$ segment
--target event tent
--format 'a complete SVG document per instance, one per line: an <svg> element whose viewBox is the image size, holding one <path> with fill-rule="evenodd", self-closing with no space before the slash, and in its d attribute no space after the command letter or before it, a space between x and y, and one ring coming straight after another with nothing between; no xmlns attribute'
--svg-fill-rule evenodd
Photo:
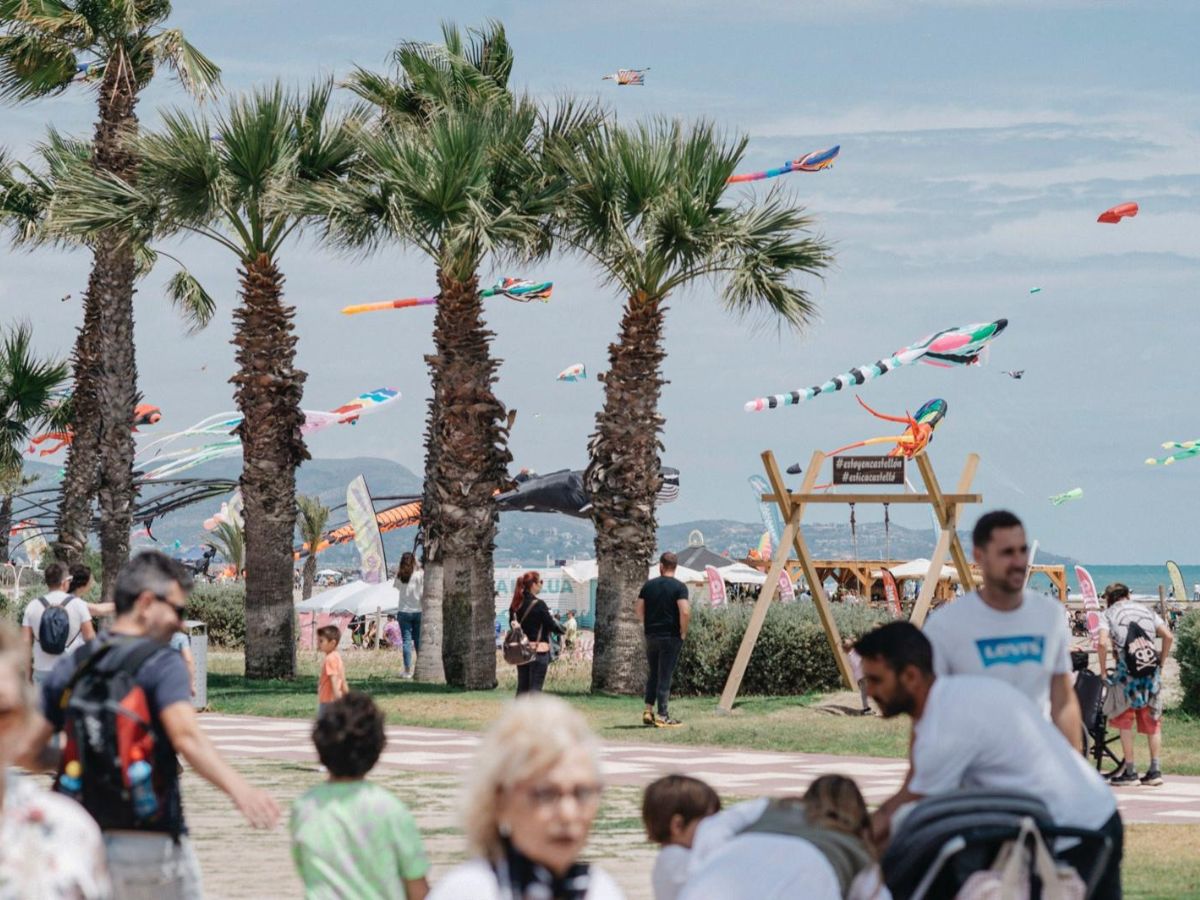
<svg viewBox="0 0 1200 900"><path fill-rule="evenodd" d="M357 580L319 593L296 605L297 612L327 613L343 612L358 615L374 614L377 610L385 614L395 612L399 604L399 591L389 583L379 584L369 584L361 580Z"/></svg>

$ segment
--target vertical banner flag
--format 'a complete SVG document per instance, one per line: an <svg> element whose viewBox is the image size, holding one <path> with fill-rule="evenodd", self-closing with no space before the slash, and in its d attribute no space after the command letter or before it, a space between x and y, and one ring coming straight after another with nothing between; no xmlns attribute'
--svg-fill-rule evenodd
<svg viewBox="0 0 1200 900"><path fill-rule="evenodd" d="M1087 626L1093 649L1097 648L1099 644L1100 616L1098 595L1093 581L1086 569L1080 566L1075 566L1075 573L1079 583L1084 603L1084 607L1087 612Z"/></svg>
<svg viewBox="0 0 1200 900"><path fill-rule="evenodd" d="M347 514L354 531L355 543L360 555L363 580L370 584L381 584L387 580L387 570L383 544L373 504L363 475L359 475L347 487Z"/></svg>
<svg viewBox="0 0 1200 900"><path fill-rule="evenodd" d="M1174 561L1168 560L1166 564L1174 591L1175 599L1176 603L1187 602L1188 596L1185 591L1185 586L1181 571L1178 566Z"/></svg>
<svg viewBox="0 0 1200 900"><path fill-rule="evenodd" d="M779 587L780 598L783 603L791 603L795 601L796 597L794 587L786 569L780 572Z"/></svg>
<svg viewBox="0 0 1200 900"><path fill-rule="evenodd" d="M893 575L887 568L882 569L881 578L887 606L892 615L897 618L902 617L902 611L898 586Z"/></svg>
<svg viewBox="0 0 1200 900"><path fill-rule="evenodd" d="M754 491L763 524L771 539L772 545L777 547L780 543L784 526L779 508L776 504L766 502L761 499L763 495L771 492L766 481L761 476L752 476L747 480Z"/></svg>
<svg viewBox="0 0 1200 900"><path fill-rule="evenodd" d="M705 567L709 587L710 605L716 607L725 604L727 601L725 584L719 570L710 565Z"/></svg>

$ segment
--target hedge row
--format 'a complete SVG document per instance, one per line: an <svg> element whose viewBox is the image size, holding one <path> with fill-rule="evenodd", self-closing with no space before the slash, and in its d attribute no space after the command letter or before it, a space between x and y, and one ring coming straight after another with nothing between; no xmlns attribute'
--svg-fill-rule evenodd
<svg viewBox="0 0 1200 900"><path fill-rule="evenodd" d="M744 695L790 695L838 689L841 685L839 672L814 605L810 601L786 605L774 604L769 611L749 663L740 691ZM672 684L672 694L713 695L722 691L748 624L752 607L748 605L734 605L716 609L696 608ZM890 618L886 613L868 607L832 604L834 620L843 636L858 636Z"/></svg>
<svg viewBox="0 0 1200 900"><path fill-rule="evenodd" d="M196 584L188 600L187 618L204 622L208 627L208 639L210 644L232 649L244 648L245 636L245 590L243 584Z"/></svg>
<svg viewBox="0 0 1200 900"><path fill-rule="evenodd" d="M1182 692L1181 708L1187 712L1200 715L1200 611L1191 611L1180 620L1176 627L1173 651L1180 668L1180 677Z"/></svg>

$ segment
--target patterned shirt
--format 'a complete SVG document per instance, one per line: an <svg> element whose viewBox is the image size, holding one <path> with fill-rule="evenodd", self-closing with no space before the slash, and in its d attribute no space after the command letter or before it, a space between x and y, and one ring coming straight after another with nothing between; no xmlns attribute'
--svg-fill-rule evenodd
<svg viewBox="0 0 1200 900"><path fill-rule="evenodd" d="M111 897L111 888L105 862L105 853L100 831L92 818L73 800L47 791L28 778L9 773L5 777L5 788L0 816L0 900L30 900L34 898L77 898L83 900Z"/></svg>

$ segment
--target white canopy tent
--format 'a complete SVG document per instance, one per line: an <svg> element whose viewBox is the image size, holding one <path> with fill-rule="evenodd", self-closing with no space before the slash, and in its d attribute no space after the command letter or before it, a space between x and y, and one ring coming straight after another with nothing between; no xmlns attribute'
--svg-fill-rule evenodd
<svg viewBox="0 0 1200 900"><path fill-rule="evenodd" d="M296 606L297 612L328 613L337 613L346 612L357 615L373 614L377 611L388 613L394 612L399 606L399 591L389 583L379 584L369 584L361 580L355 581L315 594L307 600L299 602Z"/></svg>
<svg viewBox="0 0 1200 900"><path fill-rule="evenodd" d="M925 558L919 558L891 568L892 575L898 580L911 579L923 579L927 577L930 566L930 560ZM955 581L959 580L957 571L953 565L943 565L939 580L951 579ZM878 578L882 574L880 570L872 571L872 576Z"/></svg>

